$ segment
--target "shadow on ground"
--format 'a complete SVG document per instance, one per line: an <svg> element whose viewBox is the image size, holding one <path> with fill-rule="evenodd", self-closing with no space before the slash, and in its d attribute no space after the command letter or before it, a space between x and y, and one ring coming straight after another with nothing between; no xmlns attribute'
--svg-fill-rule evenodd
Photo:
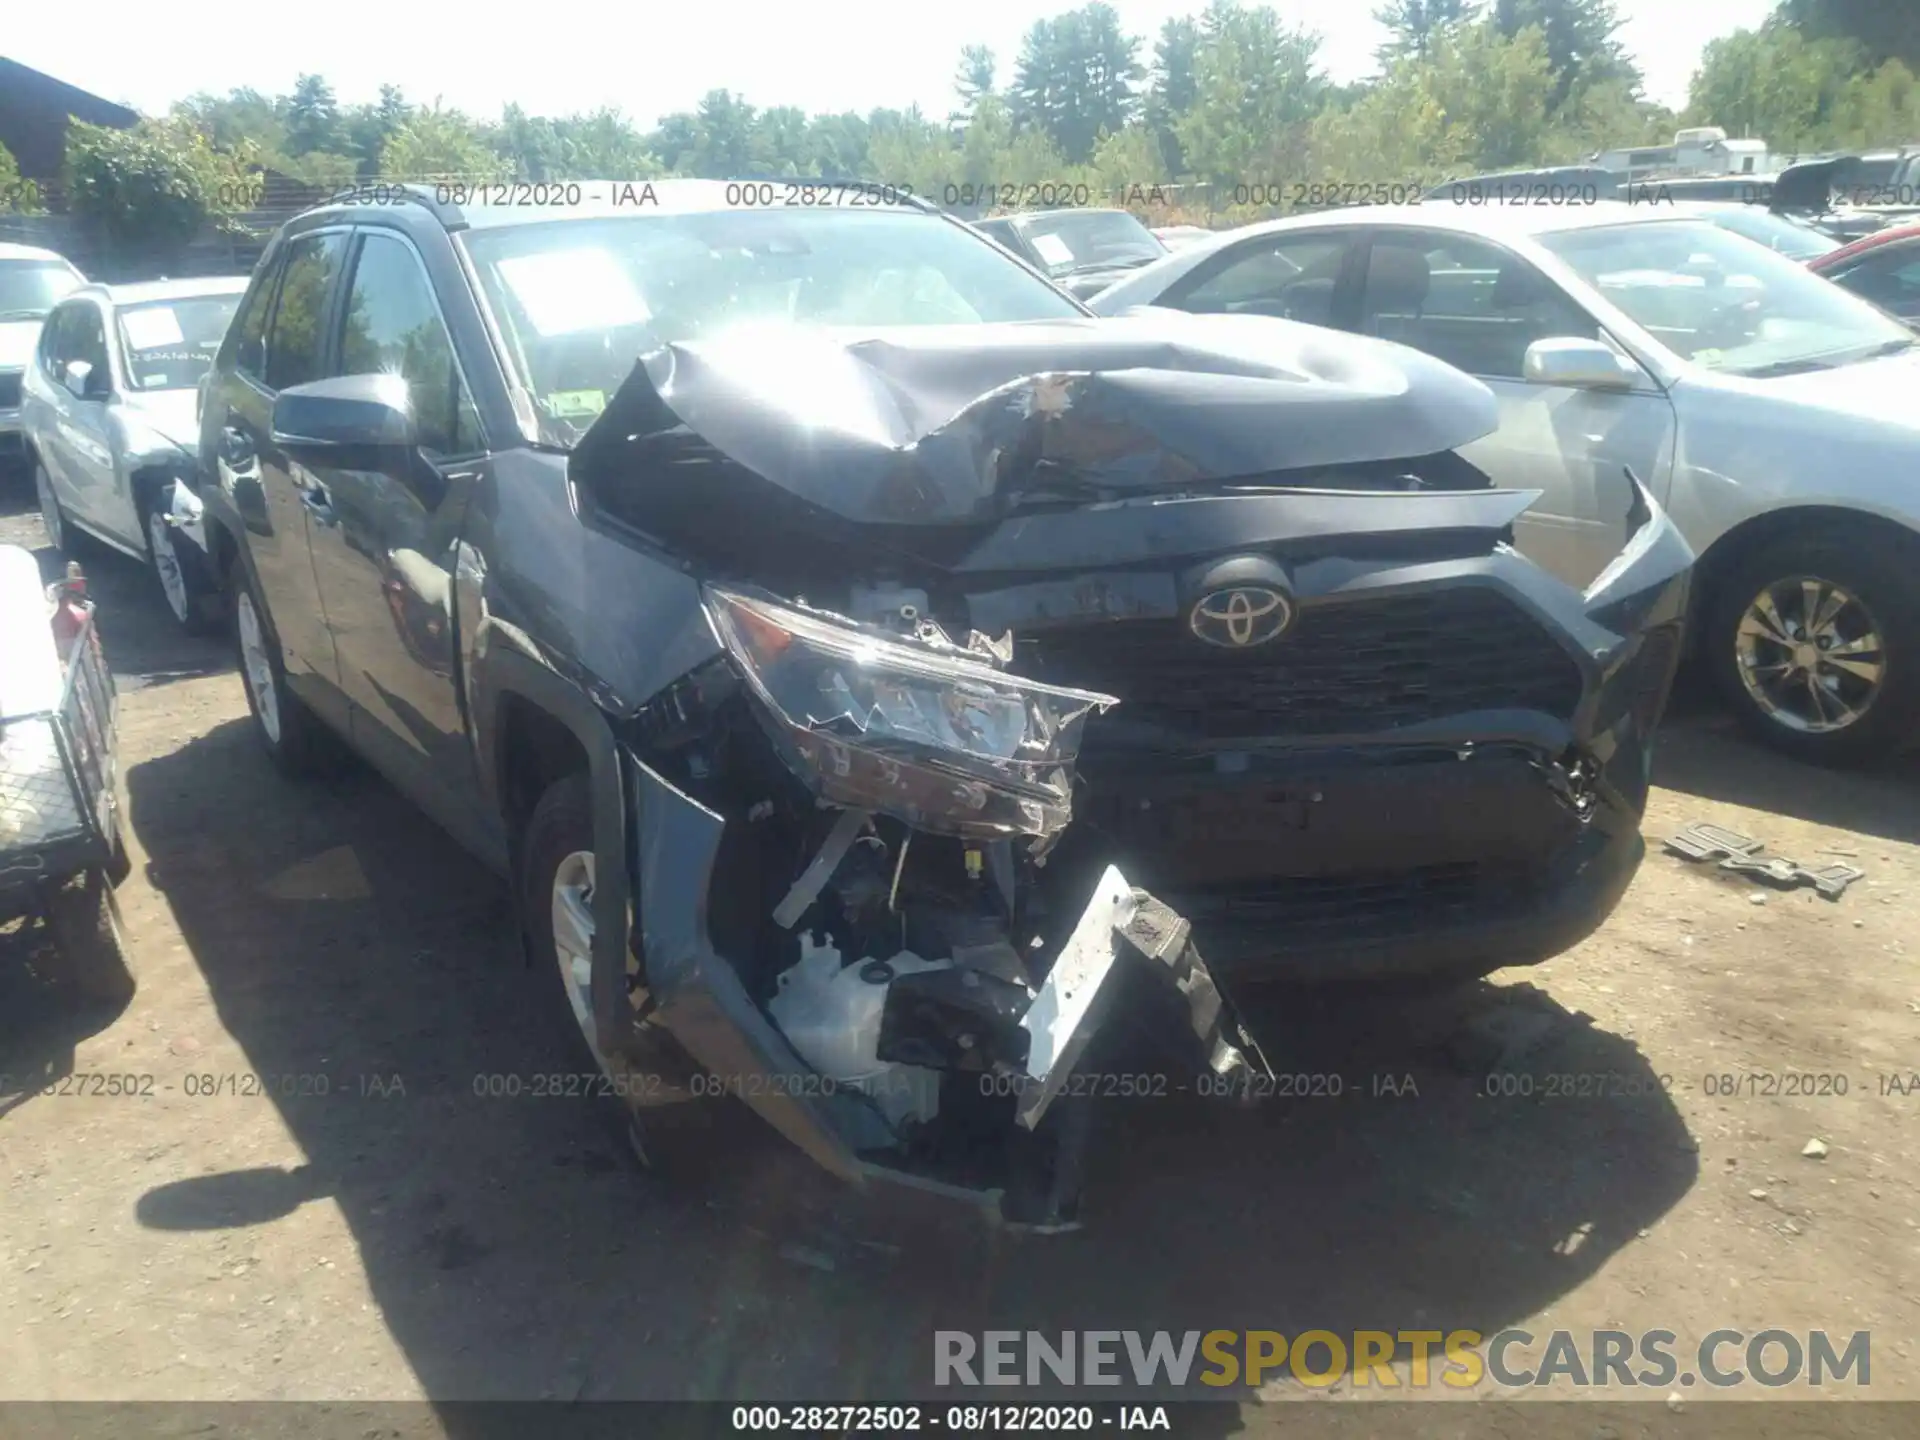
<svg viewBox="0 0 1920 1440"><path fill-rule="evenodd" d="M242 1172L155 1188L140 1204L142 1222L165 1229L245 1225L326 1194L344 1209L386 1321L435 1397L952 1397L931 1391L934 1330L1493 1328L1549 1304L1675 1203L1695 1178L1693 1144L1659 1092L1574 1101L1485 1098L1482 1073L1502 1065L1620 1075L1627 1090L1653 1080L1636 1050L1529 989L1478 989L1397 1015L1352 1003L1339 1013L1264 996L1258 1017L1277 1070L1327 1076L1320 1099L1271 1098L1247 1111L1189 1094L1108 1104L1092 1161L1086 1230L1042 1241L990 1234L962 1216L918 1213L835 1190L758 1124L708 1101L673 1142L672 1184L633 1166L612 1117L588 1099L487 1096L569 1065L551 1030L528 1020L543 996L521 964L503 889L382 783L364 775L306 790L278 779L238 720L128 772L133 827L228 1029L262 1073L327 1076L327 1092L279 1102L310 1163L301 1172Z"/></svg>
<svg viewBox="0 0 1920 1440"><path fill-rule="evenodd" d="M1881 765L1855 772L1815 768L1784 757L1749 739L1696 675L1683 675L1657 744L1653 780L1659 786L1698 797L1904 843L1920 843L1920 749Z"/></svg>

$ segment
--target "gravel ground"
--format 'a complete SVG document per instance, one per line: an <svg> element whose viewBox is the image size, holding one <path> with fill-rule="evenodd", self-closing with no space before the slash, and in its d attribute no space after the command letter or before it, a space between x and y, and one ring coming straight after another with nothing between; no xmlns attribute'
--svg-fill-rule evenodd
<svg viewBox="0 0 1920 1440"><path fill-rule="evenodd" d="M671 1183L636 1168L601 1109L576 1101L476 1096L476 1076L542 1074L566 1063L537 1025L501 887L378 780L361 772L312 788L281 781L255 748L225 645L173 633L151 579L128 561L88 558L122 698L121 752L134 874L119 891L140 992L121 1014L81 1014L34 978L24 931L0 944L0 1399L930 1398L932 1331L946 1329L1672 1329L1688 1344L1715 1329L1873 1332L1873 1398L1916 1397L1920 1213L1915 1204L1920 1072L1920 766L1857 777L1804 770L1747 746L1706 703L1683 698L1661 753L1648 837L1700 818L1746 831L1804 862L1847 857L1869 872L1840 902L1756 889L1655 854L1608 925L1569 955L1445 998L1261 1003L1261 1021L1279 1069L1340 1073L1344 1095L1235 1110L1187 1098L1114 1103L1101 1121L1084 1232L1043 1242L988 1235L946 1216L903 1218L825 1189L800 1161L715 1105ZM25 485L0 492L0 540L44 544ZM1267 1430L1298 1387L1272 1384L1230 1408L1235 1428ZM148 1097L60 1093L95 1075L153 1076ZM1532 1095L1481 1094L1489 1066Z"/></svg>

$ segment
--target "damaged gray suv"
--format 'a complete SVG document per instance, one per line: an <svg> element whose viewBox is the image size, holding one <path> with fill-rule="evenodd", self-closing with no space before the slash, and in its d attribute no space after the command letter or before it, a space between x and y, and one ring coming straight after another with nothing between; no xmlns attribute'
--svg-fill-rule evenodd
<svg viewBox="0 0 1920 1440"><path fill-rule="evenodd" d="M341 737L514 884L527 945L611 1090L639 1111L724 1088L837 1175L946 1186L1036 1227L1072 1222L1089 1084L1119 1031L1188 1047L1196 1088L1248 1091L1268 1072L1221 982L1474 974L1551 957L1603 920L1637 868L1650 741L1672 674L1692 556L1643 490L1622 525L1620 556L1583 595L1533 568L1508 543L1532 493L1498 490L1454 452L1497 424L1490 392L1445 364L1397 346L1261 317L1098 318L958 221L871 187L683 181L592 187L561 208L413 188L314 209L288 224L265 252L204 391L201 488L210 547L229 588L248 702L269 755L299 773Z"/></svg>

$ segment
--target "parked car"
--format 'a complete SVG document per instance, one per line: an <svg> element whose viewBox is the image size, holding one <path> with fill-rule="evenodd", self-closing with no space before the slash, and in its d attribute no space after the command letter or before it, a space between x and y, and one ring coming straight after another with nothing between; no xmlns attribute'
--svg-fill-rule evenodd
<svg viewBox="0 0 1920 1440"><path fill-rule="evenodd" d="M1083 300L1131 271L1168 253L1168 248L1137 217L1122 209L1054 209L975 221L974 227Z"/></svg>
<svg viewBox="0 0 1920 1440"><path fill-rule="evenodd" d="M1871 302L1913 326L1920 326L1920 223L1881 231L1851 244L1827 252L1809 263L1814 272Z"/></svg>
<svg viewBox="0 0 1920 1440"><path fill-rule="evenodd" d="M1654 213L1667 218L1694 218L1707 221L1763 245L1793 260L1809 262L1841 248L1842 242L1821 230L1798 219L1775 213L1756 205L1729 202L1658 205Z"/></svg>
<svg viewBox="0 0 1920 1440"><path fill-rule="evenodd" d="M21 411L25 443L47 532L55 549L65 549L79 531L151 566L174 619L190 630L214 627L221 615L217 580L207 560L191 475L197 463L197 392L248 282L243 276L87 286L70 293L50 314L27 372Z"/></svg>
<svg viewBox="0 0 1920 1440"><path fill-rule="evenodd" d="M1282 316L1407 343L1482 378L1500 398L1500 428L1462 453L1503 485L1540 487L1544 497L1515 522L1522 551L1569 584L1585 584L1609 559L1632 494L1621 478L1625 466L1646 479L1701 559L1694 608L1701 655L1748 727L1779 750L1820 764L1867 761L1913 742L1920 719L1920 494L1911 481L1920 461L1920 358L1911 332L1787 258L1715 225L1659 207L1592 205L1370 207L1249 226L1140 270L1092 302L1097 312L1116 315L1141 305Z"/></svg>
<svg viewBox="0 0 1920 1440"><path fill-rule="evenodd" d="M62 297L86 282L80 271L54 251L16 244L0 243L0 460L11 459L20 452L20 399L23 379L46 315Z"/></svg>
<svg viewBox="0 0 1920 1440"><path fill-rule="evenodd" d="M246 698L267 755L298 775L342 739L506 877L564 1025L631 1103L735 1093L833 1172L936 1178L1052 1224L1076 1131L1048 1107L1086 1041L1087 1005L1106 983L1146 987L1119 1012L1145 1018L1161 1003L1225 1089L1265 1066L1219 993L1227 971L1307 980L1474 973L1557 954L1608 914L1639 863L1648 748L1675 658L1691 555L1651 499L1615 532L1616 561L1582 593L1546 576L1502 543L1530 494L1496 489L1454 453L1496 423L1486 387L1416 352L1308 328L1182 315L1104 321L958 221L915 203L777 210L729 205L720 182L671 181L640 207L599 186L576 208L452 207L422 189L389 206L324 206L289 221L266 250L206 386L201 442L208 539L231 590Z"/></svg>

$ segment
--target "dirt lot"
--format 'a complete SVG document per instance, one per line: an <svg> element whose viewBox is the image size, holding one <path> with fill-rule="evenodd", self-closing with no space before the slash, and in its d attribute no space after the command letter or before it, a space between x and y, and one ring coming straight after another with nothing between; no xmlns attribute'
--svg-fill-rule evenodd
<svg viewBox="0 0 1920 1440"><path fill-rule="evenodd" d="M1870 875L1839 902L1756 890L1656 854L1601 933L1558 961L1443 1001L1262 1007L1279 1068L1342 1073L1345 1095L1238 1111L1195 1099L1116 1102L1102 1119L1084 1233L1036 1243L931 1220L908 1230L812 1183L803 1162L716 1114L711 1167L667 1183L636 1168L599 1110L576 1101L477 1097L474 1077L536 1074L564 1063L536 1026L502 888L377 780L359 772L315 789L283 783L256 751L225 646L173 635L149 578L125 561L89 561L122 694L122 754L134 873L120 893L140 990L123 1014L79 1016L30 975L21 934L0 943L0 1398L930 1398L934 1329L1616 1329L1873 1331L1872 1396L1920 1399L1919 1095L1884 1094L1882 1077L1920 1070L1920 766L1867 778L1804 771L1744 745L1706 703L1684 700L1663 747L1649 836L1701 818L1747 831L1803 861L1853 857ZM6 480L0 538L44 543L24 485ZM62 1077L155 1076L148 1098L61 1093ZM1844 1076L1847 1094L1769 1095L1765 1075ZM1549 1096L1550 1076L1603 1074L1637 1095ZM1291 1384L1245 1396L1238 1423L1265 1431ZM1487 1098L1480 1072L1501 1066L1533 1080L1532 1097ZM1373 1074L1411 1075L1418 1095L1374 1096ZM270 1093L226 1094L234 1076L264 1076Z"/></svg>

